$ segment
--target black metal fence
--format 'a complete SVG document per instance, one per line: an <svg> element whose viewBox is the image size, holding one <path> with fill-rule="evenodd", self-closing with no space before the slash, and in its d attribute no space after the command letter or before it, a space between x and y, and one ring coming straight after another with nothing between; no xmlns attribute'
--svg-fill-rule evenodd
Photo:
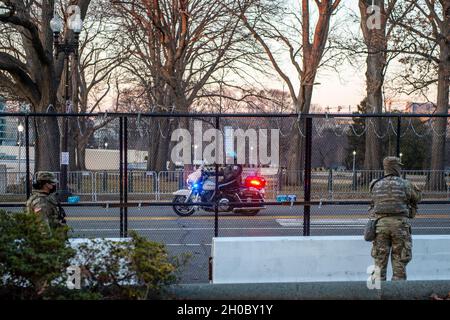
<svg viewBox="0 0 450 320"><path fill-rule="evenodd" d="M382 114L378 115L350 114L187 114L162 113L154 114L103 113L95 114L19 114L1 113L0 117L8 118L13 132L21 123L23 127L14 143L3 143L0 147L0 208L20 211L31 192L31 180L37 169L54 171L60 181L59 188L79 197L79 203L64 203L73 237L127 237L130 230L135 230L153 240L165 243L174 255L184 252L192 253L191 263L184 273L183 279L190 282L207 281L208 260L212 236L360 235L367 218L368 186L372 179L382 176L382 169L371 165L366 146L366 136L370 135L375 144L379 159L389 155L399 156L405 165L403 175L421 187L425 196L413 225L415 234L450 234L450 213L447 208L450 201L450 134L447 115ZM256 162L251 159L257 145L251 144L251 131L246 137L244 175L256 173L263 175L267 180L265 209L255 216L219 212L217 203L213 203L215 212L198 211L189 217L178 217L172 209L173 192L186 187L186 177L203 158L204 152L210 144L217 144L210 129L218 129L225 137L229 128L246 130L255 129L258 144L266 143L270 151L273 144L271 130L277 131L279 160L277 165L263 164L258 149ZM194 165L181 165L174 162L171 155L177 142L173 135L177 129L186 130L192 138L188 145ZM68 146L60 144L64 124L69 128ZM430 165L437 160L441 161L438 170ZM217 172L220 164L210 163ZM224 154L229 146L220 146ZM292 151L300 150L296 158ZM288 202L284 196L292 196Z"/></svg>

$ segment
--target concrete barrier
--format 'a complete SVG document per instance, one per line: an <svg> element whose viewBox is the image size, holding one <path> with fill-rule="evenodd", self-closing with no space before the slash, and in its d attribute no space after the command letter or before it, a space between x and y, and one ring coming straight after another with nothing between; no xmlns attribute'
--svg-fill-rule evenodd
<svg viewBox="0 0 450 320"><path fill-rule="evenodd" d="M212 258L212 280L213 284L238 283L271 283L357 281L365 281L369 278L368 268L374 263L370 255L371 243L364 241L361 236L313 236L309 237L228 237L213 238L211 254ZM407 265L408 280L450 280L450 236L444 235L418 235L413 237L413 260ZM388 280L392 275L390 262L388 268Z"/></svg>

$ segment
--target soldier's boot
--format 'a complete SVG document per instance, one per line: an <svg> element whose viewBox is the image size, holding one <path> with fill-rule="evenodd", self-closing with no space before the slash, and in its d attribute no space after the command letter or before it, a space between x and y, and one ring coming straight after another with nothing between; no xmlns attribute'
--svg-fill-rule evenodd
<svg viewBox="0 0 450 320"><path fill-rule="evenodd" d="M378 268L380 268L380 274L379 272L380 281L386 281L387 275L386 277L387 271L387 265L379 267L381 266L377 265Z"/></svg>
<svg viewBox="0 0 450 320"><path fill-rule="evenodd" d="M397 281L406 280L406 266L408 262L400 261L396 259L399 257L395 257L393 254L392 259L392 281Z"/></svg>
<svg viewBox="0 0 450 320"><path fill-rule="evenodd" d="M383 275L381 274L383 273L379 272L374 271L371 275L371 279L372 283L375 283L377 280L382 281L386 281L386 273L385 271Z"/></svg>
<svg viewBox="0 0 450 320"><path fill-rule="evenodd" d="M402 276L394 276L392 277L392 281L403 281L407 280L406 275Z"/></svg>

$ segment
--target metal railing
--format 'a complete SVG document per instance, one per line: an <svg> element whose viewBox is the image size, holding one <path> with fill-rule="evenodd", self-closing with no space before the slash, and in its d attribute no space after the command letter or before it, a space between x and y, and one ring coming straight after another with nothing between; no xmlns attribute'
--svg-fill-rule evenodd
<svg viewBox="0 0 450 320"><path fill-rule="evenodd" d="M380 178L383 174L383 170L327 170L325 171L313 171L311 175L312 193L312 199L368 199L370 181ZM133 170L128 172L128 195L133 196L141 196L145 200L150 200L149 195L155 200L170 200L173 192L186 187L186 178L192 171L179 170L173 171L162 171L158 172L152 171ZM69 189L73 194L84 196L84 200L99 201L99 196L118 195L120 191L119 178L119 171L68 171L68 183ZM266 199L273 199L282 194L295 194L299 200L303 198L303 171L294 171L280 170L272 174L263 174L260 169L246 168L243 172L243 180L247 175L260 174L267 180L266 191ZM425 197L445 197L450 198L450 172L446 171L416 170L406 170L402 172L403 177L416 184L423 192ZM25 172L5 172L0 174L0 202L2 195L25 195ZM435 190L430 189L428 181L433 173L441 178L436 180L444 184ZM60 172L54 172L55 176L59 180Z"/></svg>

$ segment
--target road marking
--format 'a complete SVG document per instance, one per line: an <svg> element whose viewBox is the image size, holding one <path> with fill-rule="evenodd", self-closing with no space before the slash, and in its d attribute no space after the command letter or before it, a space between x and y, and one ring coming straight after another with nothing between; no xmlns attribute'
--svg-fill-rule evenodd
<svg viewBox="0 0 450 320"><path fill-rule="evenodd" d="M215 216L199 216L181 217L154 216L150 217L128 217L128 221L183 221L184 219L189 220L214 220ZM219 216L219 220L243 220L252 221L256 220L289 219L303 219L303 215L296 215L276 216L270 215L272 216ZM311 214L312 222L316 221L325 220L335 221L342 220L349 221L359 219L367 221L367 215L335 215ZM66 217L66 220L73 221L119 221L121 217L109 217L87 216L81 217ZM414 219L450 219L450 214L420 214Z"/></svg>
<svg viewBox="0 0 450 320"><path fill-rule="evenodd" d="M197 228L129 228L129 230L138 231L174 231L178 232L183 231L206 230L214 230L214 227L201 227ZM113 232L113 231L118 233L119 229L75 229L74 232ZM283 230L283 228L277 227L255 227L250 230ZM243 227L233 227L231 228L221 227L220 230L249 230L249 228ZM300 229L298 228L285 228L288 229Z"/></svg>
<svg viewBox="0 0 450 320"><path fill-rule="evenodd" d="M163 220L167 221L190 220L213 220L216 218L213 216L201 216L179 217L178 216L172 217L162 216L150 217L130 217L129 215L128 220L131 221L142 221ZM253 220L265 220L279 218L292 218L303 217L301 216L247 216L219 216L219 220L241 220L249 218ZM81 217L66 217L66 220L81 221L119 221L121 217L106 217L86 216Z"/></svg>
<svg viewBox="0 0 450 320"><path fill-rule="evenodd" d="M311 220L311 226L316 225L359 225L363 226L367 223L368 219L351 219L347 220L339 219L313 219L315 220ZM302 226L303 224L303 220L299 219L276 219L276 222L283 226Z"/></svg>
<svg viewBox="0 0 450 320"><path fill-rule="evenodd" d="M211 246L211 244L164 244L167 246Z"/></svg>
<svg viewBox="0 0 450 320"><path fill-rule="evenodd" d="M423 209L419 208L420 211L425 212L433 211L436 212L440 212L450 214L450 213L449 209L445 208L435 209ZM367 210L361 209L348 209L343 211L349 211L358 212L358 214L367 214Z"/></svg>
<svg viewBox="0 0 450 320"><path fill-rule="evenodd" d="M361 230L363 226L351 225L334 225L326 226L311 226L310 230L319 231L326 231L333 230L331 231L348 230ZM281 231L302 230L304 229L301 227L279 227L277 228L253 228L253 230L277 230ZM81 229L76 232L109 232L114 231L118 233L119 229ZM450 230L450 227L413 227L413 230L417 231L424 230ZM221 230L248 230L248 228L221 228ZM138 231L158 231L158 229L132 229ZM167 229L163 231L178 232L181 230L179 229L174 229L172 230ZM204 230L214 230L211 228L204 228ZM201 244L185 244L188 245L203 245ZM178 245L182 246L183 244L171 244L174 245ZM336 229L336 227L340 227L343 229Z"/></svg>

